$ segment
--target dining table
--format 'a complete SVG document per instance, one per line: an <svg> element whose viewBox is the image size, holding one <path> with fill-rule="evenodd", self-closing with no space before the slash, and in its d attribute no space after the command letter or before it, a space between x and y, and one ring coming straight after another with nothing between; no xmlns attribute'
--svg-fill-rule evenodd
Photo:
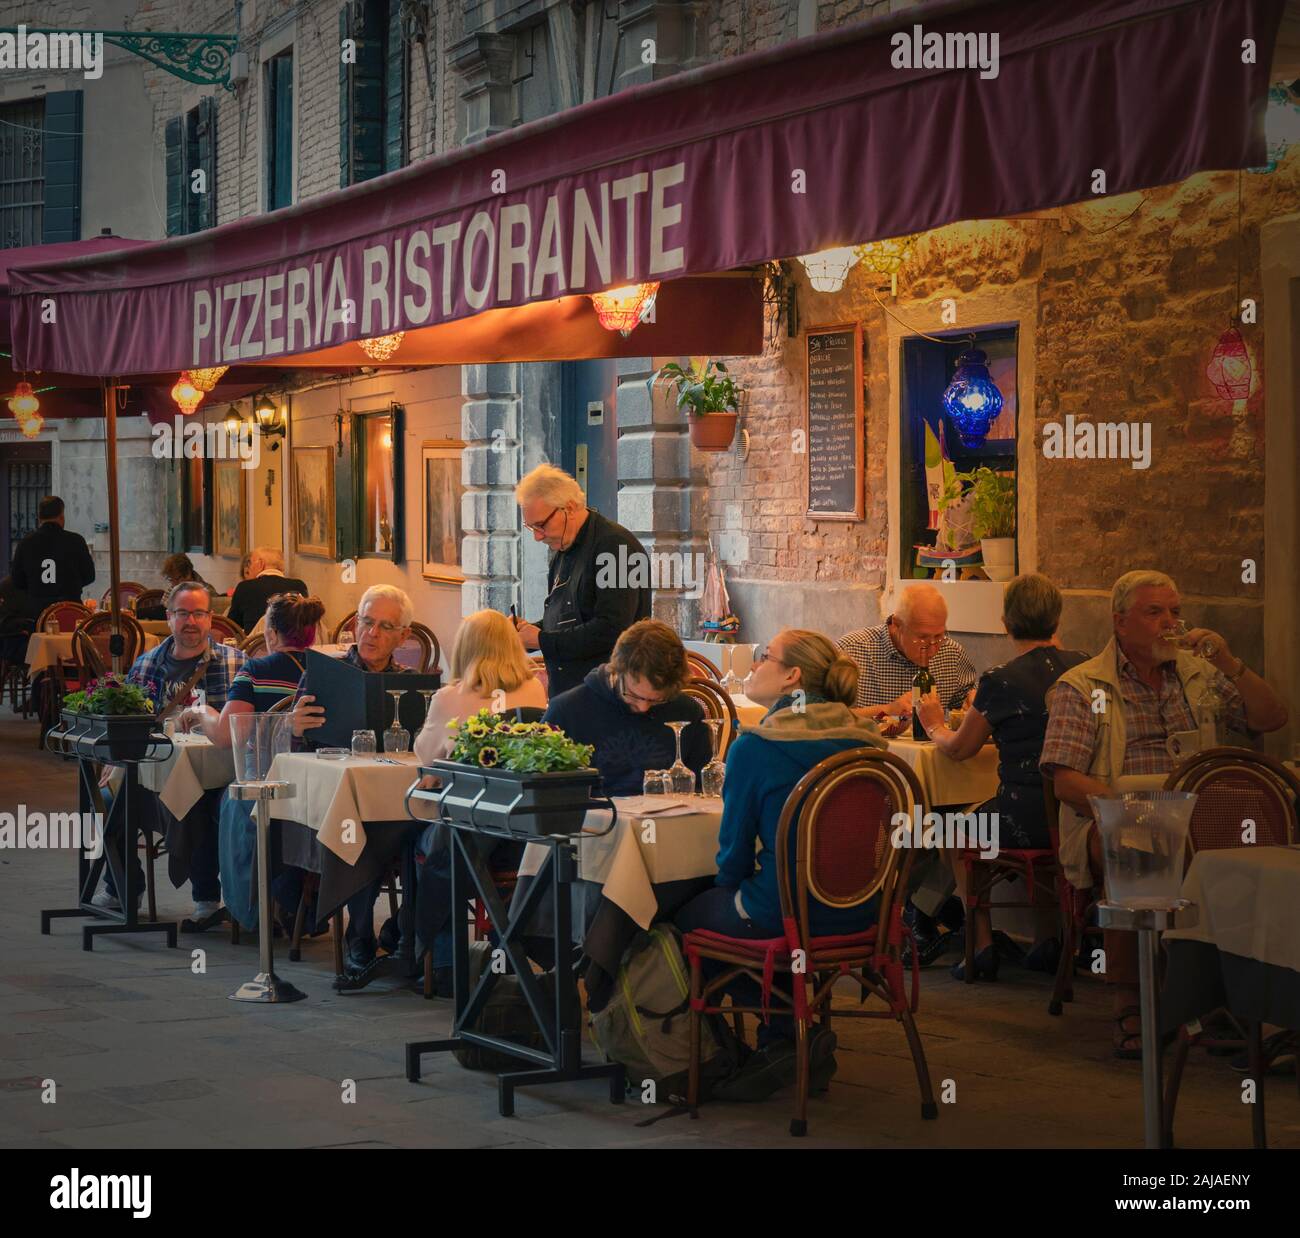
<svg viewBox="0 0 1300 1238"><path fill-rule="evenodd" d="M932 740L920 741L908 737L886 739L888 751L903 760L917 777L929 807L971 807L994 797L999 784L997 747L990 742L965 761L958 762L945 755Z"/></svg>
<svg viewBox="0 0 1300 1238"><path fill-rule="evenodd" d="M52 633L36 630L29 638L24 658L28 668L29 676L34 677L38 672L50 670L59 660L66 661L73 659L73 635L72 631ZM145 631L142 652L154 648L161 643L162 637Z"/></svg>

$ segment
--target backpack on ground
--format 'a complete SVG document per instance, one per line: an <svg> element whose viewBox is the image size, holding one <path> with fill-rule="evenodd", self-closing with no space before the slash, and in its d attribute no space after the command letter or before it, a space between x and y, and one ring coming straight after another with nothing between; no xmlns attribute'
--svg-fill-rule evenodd
<svg viewBox="0 0 1300 1238"><path fill-rule="evenodd" d="M546 1044L515 974L505 974L498 978L477 1018L468 1029L545 1051ZM528 1062L482 1045L468 1044L452 1052L459 1064L467 1069L500 1072L528 1069ZM485 967L489 964L494 946L487 940L469 943L469 992L473 992ZM541 985L546 1003L553 1005L555 998L555 978L551 972L534 976Z"/></svg>
<svg viewBox="0 0 1300 1238"><path fill-rule="evenodd" d="M629 1089L647 1103L682 1103L687 1093L690 1051L689 969L681 949L681 935L674 926L664 923L638 934L624 952L610 1002L590 1019L592 1037L604 1055L625 1067ZM701 1025L701 1099L707 1098L712 1083L730 1076L739 1065L742 1047L722 1017L705 1015Z"/></svg>

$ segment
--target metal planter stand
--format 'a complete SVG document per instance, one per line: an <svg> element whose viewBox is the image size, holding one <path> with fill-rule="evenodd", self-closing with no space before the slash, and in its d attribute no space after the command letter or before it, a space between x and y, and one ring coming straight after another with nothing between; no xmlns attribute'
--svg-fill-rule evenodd
<svg viewBox="0 0 1300 1238"><path fill-rule="evenodd" d="M273 969L272 924L269 829L270 829L270 800L295 797L296 789L293 784L283 781L263 781L251 783L232 784L228 791L233 800L255 801L254 817L256 825L259 926L259 973L229 996L230 1000L260 1004L287 1003L305 999L307 995L287 981L276 976Z"/></svg>
<svg viewBox="0 0 1300 1238"><path fill-rule="evenodd" d="M1163 1049L1159 1033L1157 964L1158 960L1158 934L1168 929L1193 927L1199 920L1198 907L1187 900L1178 899L1164 907L1139 909L1108 902L1098 904L1099 925L1104 929L1137 932L1138 938L1144 1118L1144 1141L1147 1148L1165 1147L1162 1095Z"/></svg>
<svg viewBox="0 0 1300 1238"><path fill-rule="evenodd" d="M83 845L78 852L78 906L70 908L45 909L40 912L40 933L49 936L51 919L90 916L98 922L82 927L82 949L92 951L95 935L164 932L169 948L177 945L177 925L173 922L139 920L133 863L140 841L139 813L145 804L139 785L138 765L167 759L174 748L170 739L152 729L155 719L131 716L117 717L63 712L59 724L46 735L47 749L78 762L79 809L84 822L90 814L102 813L102 801L96 765L107 761L124 767L124 780L103 823L98 856L89 857ZM112 876L121 907L117 911L93 905L92 901L106 865ZM122 728L131 733L124 738L117 734Z"/></svg>
<svg viewBox="0 0 1300 1238"><path fill-rule="evenodd" d="M498 1074L500 1114L512 1117L517 1086L595 1078L608 1079L610 1103L621 1104L625 1094L625 1072L621 1063L582 1064L582 1032L575 974L568 962L572 957L571 887L577 876L576 849L573 839L563 834L532 837L550 851L524 897L512 902L509 919L485 861L473 844L477 834L499 839L518 836L443 817L442 823L451 830L451 897L454 944L453 965L455 1014L451 1038L406 1043L406 1074L409 1082L419 1082L421 1055L478 1045L516 1058L534 1068ZM471 1030L500 975L486 967L472 994L469 990L468 923L462 909L471 892L483 901L495 926L506 925L497 934L546 1046L544 1051ZM556 945L555 996L551 1003L533 973L521 937L537 903L549 887L553 897L553 932ZM414 818L412 799L439 804L446 791L422 790L417 782L406 795L407 812ZM428 767L420 773L446 777L446 771Z"/></svg>

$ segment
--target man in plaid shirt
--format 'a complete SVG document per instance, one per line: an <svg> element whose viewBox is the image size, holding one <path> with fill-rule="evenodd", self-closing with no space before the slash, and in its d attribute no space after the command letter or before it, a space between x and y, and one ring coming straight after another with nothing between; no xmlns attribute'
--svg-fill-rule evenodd
<svg viewBox="0 0 1300 1238"><path fill-rule="evenodd" d="M170 635L155 648L140 655L127 672L126 680L143 688L160 714L202 667L202 673L189 696L220 711L226 701L231 683L246 657L236 646L218 644L211 638L211 594L203 583L191 581L178 583L167 596L166 607ZM204 928L221 910L218 862L218 822L222 788L207 790L181 823L158 800L156 814L168 837L169 874L177 888L189 877L195 908L190 920ZM105 869L105 888L92 900L100 906L120 906L110 873ZM196 715L186 708L176 717L179 729L188 731ZM138 855L128 859L136 865L139 877L135 888L143 890L143 875ZM104 785L112 769L106 769Z"/></svg>
<svg viewBox="0 0 1300 1238"><path fill-rule="evenodd" d="M1177 635L1182 603L1173 580L1160 572L1134 571L1119 578L1112 591L1113 638L1098 656L1063 673L1049 694L1049 718L1040 761L1041 772L1051 779L1060 805L1060 859L1068 880L1078 889L1090 888L1103 872L1100 842L1087 796L1110 795L1124 788L1124 778L1168 775L1180 757L1200 748L1197 711L1216 706L1228 728L1249 733L1273 731L1287 724L1287 709L1268 685L1231 652L1222 635L1201 627ZM1106 980L1115 986L1115 1055L1125 1058L1140 1058L1136 942L1132 933L1106 932Z"/></svg>

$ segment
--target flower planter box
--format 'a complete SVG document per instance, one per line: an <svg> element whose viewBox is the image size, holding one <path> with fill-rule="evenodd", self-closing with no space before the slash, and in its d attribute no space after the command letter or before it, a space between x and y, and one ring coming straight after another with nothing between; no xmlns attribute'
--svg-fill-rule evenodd
<svg viewBox="0 0 1300 1238"><path fill-rule="evenodd" d="M433 794L446 818L489 832L524 837L577 833L581 829L587 810L606 801L593 798L601 779L596 769L535 773L520 773L448 761L435 761L421 768L421 774L431 774L442 782L442 788Z"/></svg>
<svg viewBox="0 0 1300 1238"><path fill-rule="evenodd" d="M47 734L46 743L50 750L65 756L115 763L135 762L161 758L170 750L170 742L160 733L158 719L152 715L112 715L80 713L66 710L60 712L60 723Z"/></svg>

